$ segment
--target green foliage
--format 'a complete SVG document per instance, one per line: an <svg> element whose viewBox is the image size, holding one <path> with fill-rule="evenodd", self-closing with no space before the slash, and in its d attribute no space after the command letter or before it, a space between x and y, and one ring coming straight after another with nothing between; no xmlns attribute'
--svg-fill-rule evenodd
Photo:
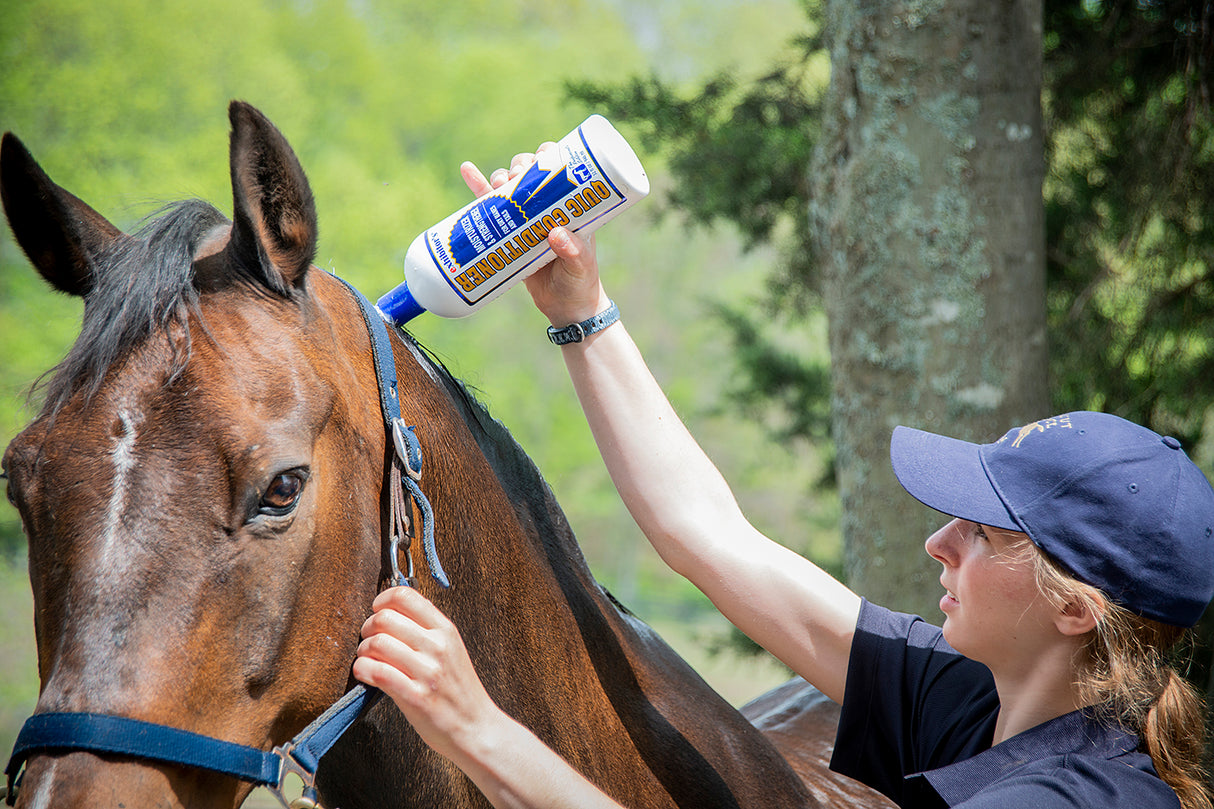
<svg viewBox="0 0 1214 809"><path fill-rule="evenodd" d="M1067 2L1046 3L1046 61L1049 173L1046 181L1050 349L1058 408L1108 409L1177 436L1191 447L1201 438L1206 417L1214 403L1214 348L1208 327L1214 312L1214 113L1210 103L1214 68L1214 28L1194 16L1200 10L1190 2Z"/></svg>
<svg viewBox="0 0 1214 809"><path fill-rule="evenodd" d="M1214 349L1207 325L1214 310L1214 223L1211 218L1214 177L1214 116L1210 107L1214 30L1186 0L1059 1L1046 3L1045 26L1047 153L1048 302L1053 387L1057 409L1087 408L1111 410L1197 445L1214 400ZM771 308L756 319L725 314L747 379L738 389L738 400L748 409L764 398L789 411L785 429L819 442L827 389L813 360L795 357L765 336L759 320L796 318L814 307L817 293L814 248L801 221L810 201L806 172L819 129L820 47L815 4L807 4L808 32L797 40L797 57L745 85L722 75L687 90L651 76L610 85L572 84L574 97L610 107L617 118L634 122L648 146L668 145L675 183L666 203L698 222L732 221L750 245L773 243L781 245L783 266L772 279Z"/></svg>
<svg viewBox="0 0 1214 809"><path fill-rule="evenodd" d="M10 565L16 563L23 554L25 549L24 536L20 528L19 520L0 521L0 564L6 564Z"/></svg>
<svg viewBox="0 0 1214 809"><path fill-rule="evenodd" d="M794 349L778 345L760 330L750 313L722 303L714 308L714 312L732 334L737 364L748 371L747 383L735 383L726 393L730 400L744 412L758 416L772 406L787 419L774 429L776 439L780 441L808 438L815 442L829 443L831 422L830 401L830 372L825 363L806 363Z"/></svg>
<svg viewBox="0 0 1214 809"><path fill-rule="evenodd" d="M780 256L766 282L766 299L745 309L723 304L712 308L717 320L732 339L734 375L726 395L740 410L759 423L768 423L775 440L805 443L826 461L817 485L831 486L833 479L830 444L829 365L823 334L815 334L810 322L822 316L817 305L817 260L805 221L809 193L808 166L818 134L821 112L820 97L828 79L829 63L815 26L817 3L805 3L811 30L789 40L781 62L747 83L724 71L692 89L681 89L655 75L608 86L594 81L569 82L571 96L633 126L644 149L663 153L676 183L666 192L665 207L683 213L693 229L711 228L725 222L737 228L747 249L773 245Z"/></svg>
<svg viewBox="0 0 1214 809"><path fill-rule="evenodd" d="M806 169L818 134L820 111L819 97L827 78L828 65L817 33L791 39L788 59L752 82L741 84L736 77L723 71L692 91L681 91L655 75L631 80L622 85L603 85L591 81L569 82L568 93L585 104L609 110L613 118L633 125L645 150L667 153L671 172L678 180L667 193L666 204L687 214L690 220L706 228L725 221L737 227L748 247L786 240L782 291L812 289L815 263L803 223L809 189Z"/></svg>

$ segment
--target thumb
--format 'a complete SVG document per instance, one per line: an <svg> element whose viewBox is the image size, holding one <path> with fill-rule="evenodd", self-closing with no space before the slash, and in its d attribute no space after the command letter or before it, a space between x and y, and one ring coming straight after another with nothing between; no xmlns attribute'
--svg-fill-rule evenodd
<svg viewBox="0 0 1214 809"><path fill-rule="evenodd" d="M577 261L584 252L584 243L579 236L575 243L575 234L564 227L559 226L552 229L548 235L548 242L556 256L567 261Z"/></svg>

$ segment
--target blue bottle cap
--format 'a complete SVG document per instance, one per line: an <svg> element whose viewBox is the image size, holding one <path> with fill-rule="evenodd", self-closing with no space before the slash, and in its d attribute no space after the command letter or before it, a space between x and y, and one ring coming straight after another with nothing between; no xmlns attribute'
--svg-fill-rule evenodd
<svg viewBox="0 0 1214 809"><path fill-rule="evenodd" d="M397 326L402 326L407 322L427 310L415 299L408 287L407 282L403 282L377 300L377 308Z"/></svg>

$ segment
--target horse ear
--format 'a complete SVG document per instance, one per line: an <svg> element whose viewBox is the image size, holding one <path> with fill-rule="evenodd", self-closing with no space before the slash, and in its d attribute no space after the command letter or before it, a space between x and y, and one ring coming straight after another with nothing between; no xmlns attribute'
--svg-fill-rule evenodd
<svg viewBox="0 0 1214 809"><path fill-rule="evenodd" d="M317 222L312 192L300 163L283 135L261 112L244 102L232 101L229 110L231 125L230 162L234 201L234 224L228 250L242 266L255 271L272 288L284 294L301 283L314 258L317 239Z"/></svg>
<svg viewBox="0 0 1214 809"><path fill-rule="evenodd" d="M0 144L0 197L15 238L43 278L60 291L82 297L92 289L94 281L92 268L96 257L116 241L127 238L120 230L82 201L54 183L33 158L20 140L11 133L5 133Z"/></svg>

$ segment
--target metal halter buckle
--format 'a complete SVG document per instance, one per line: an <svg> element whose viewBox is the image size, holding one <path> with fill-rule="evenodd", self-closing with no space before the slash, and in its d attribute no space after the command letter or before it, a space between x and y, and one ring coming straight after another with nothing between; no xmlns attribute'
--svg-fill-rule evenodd
<svg viewBox="0 0 1214 809"><path fill-rule="evenodd" d="M266 786L267 790L277 799L284 809L321 809L315 784L315 774L307 771L292 755L295 745L294 740L283 745L274 747L271 753L279 758L280 766L276 784ZM304 786L302 795L298 798L289 801L285 792L287 777L292 774L300 778Z"/></svg>
<svg viewBox="0 0 1214 809"><path fill-rule="evenodd" d="M410 478L416 481L421 481L422 461L422 454L419 441L416 436L415 427L407 425L401 417L392 421L392 436L396 453L402 462Z"/></svg>

